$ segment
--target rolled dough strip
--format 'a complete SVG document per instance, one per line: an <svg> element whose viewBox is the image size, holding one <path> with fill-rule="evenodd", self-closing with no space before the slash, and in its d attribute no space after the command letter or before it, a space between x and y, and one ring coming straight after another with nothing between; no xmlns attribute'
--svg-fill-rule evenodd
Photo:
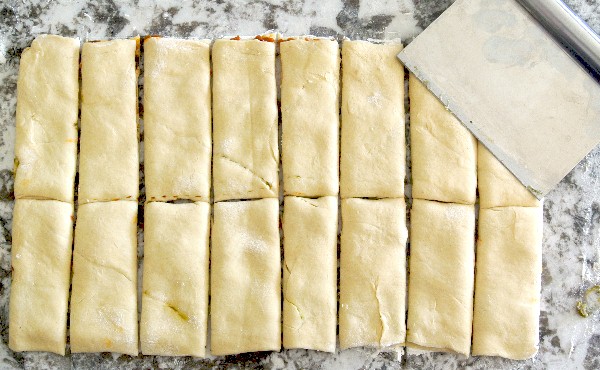
<svg viewBox="0 0 600 370"><path fill-rule="evenodd" d="M478 142L478 188L480 199L480 207L485 208L512 206L537 207L541 205L540 201L528 191L526 187L482 144Z"/></svg>
<svg viewBox="0 0 600 370"><path fill-rule="evenodd" d="M31 46L23 51L19 68L16 120L16 134L15 157L16 171L14 188L15 198L52 199L73 203L78 137L77 126L79 99L79 39L69 38L51 35L41 35L34 40Z"/></svg>
<svg viewBox="0 0 600 370"><path fill-rule="evenodd" d="M403 49L400 43L374 44L363 41L344 41L342 49L343 72L342 81L342 95L341 166L340 190L342 198L357 197L404 197L405 159L404 92L404 68L396 56Z"/></svg>
<svg viewBox="0 0 600 370"><path fill-rule="evenodd" d="M278 171L279 163L277 94L275 78L275 43L256 40L227 40L221 39L214 42L212 53L213 71L213 184L215 201L238 199L269 198L278 198Z"/></svg>
<svg viewBox="0 0 600 370"><path fill-rule="evenodd" d="M144 162L146 195L148 200L159 200L188 199L208 201L210 193L212 142L211 131L210 51L208 41L174 39L151 37L144 42Z"/></svg>
<svg viewBox="0 0 600 370"><path fill-rule="evenodd" d="M116 201L83 204L78 207L75 235L70 325L70 336L71 352L116 352L136 356L138 352L137 287L137 202L127 201Z"/></svg>
<svg viewBox="0 0 600 370"><path fill-rule="evenodd" d="M204 357L207 336L208 298L209 229L210 207L208 203L171 204L167 203L152 202L146 204L144 222L144 261L142 307L140 327L141 351L145 354L172 356L190 356Z"/></svg>
<svg viewBox="0 0 600 370"><path fill-rule="evenodd" d="M330 39L297 38L280 43L281 65L282 159L284 192L288 195L318 197L338 194L339 184L339 123L340 55L338 42Z"/></svg>
<svg viewBox="0 0 600 370"><path fill-rule="evenodd" d="M363 199L344 199L342 203L342 223L340 269L340 288L339 331L340 347L344 349L352 347L365 346L380 348L403 344L406 336L405 316L406 266L406 241L407 237L405 207L404 199L367 200Z"/></svg>
<svg viewBox="0 0 600 370"><path fill-rule="evenodd" d="M477 141L474 137L415 76L411 74L409 80L409 91L411 116L410 127L412 174L412 194L413 198L465 204L474 204L476 196L477 174Z"/></svg>
<svg viewBox="0 0 600 370"><path fill-rule="evenodd" d="M32 200L18 199L15 203L12 227L12 282L10 292L9 325L9 348L14 351L47 351L65 355L67 321L67 312L69 295L73 228L73 204L50 200Z"/></svg>
<svg viewBox="0 0 600 370"><path fill-rule="evenodd" d="M136 54L138 50L139 38L133 39L84 43L82 50L81 69L82 76L81 99L81 129L78 200L80 204L97 201L122 200L136 200L138 196L139 177L137 117L138 102L137 85Z"/></svg>
<svg viewBox="0 0 600 370"><path fill-rule="evenodd" d="M285 348L303 348L331 352L335 352L336 344L337 312L337 252L338 206L337 198L332 196L315 199L311 199L288 196L285 197L283 221L284 249L283 294L283 344Z"/></svg>
<svg viewBox="0 0 600 370"><path fill-rule="evenodd" d="M279 351L281 347L281 269L279 227L279 203L277 197L250 201L215 203L211 258L211 354L216 355L224 355L260 351Z"/></svg>
<svg viewBox="0 0 600 370"><path fill-rule="evenodd" d="M479 210L479 228L477 250L477 266L473 326L473 355L499 356L518 360L530 358L536 354L538 348L541 280L542 264L542 230L543 226L542 207L505 207Z"/></svg>
<svg viewBox="0 0 600 370"><path fill-rule="evenodd" d="M411 230L408 298L407 345L434 351L454 352L468 356L470 351L473 308L475 213L473 205L450 204L414 199L411 214Z"/></svg>

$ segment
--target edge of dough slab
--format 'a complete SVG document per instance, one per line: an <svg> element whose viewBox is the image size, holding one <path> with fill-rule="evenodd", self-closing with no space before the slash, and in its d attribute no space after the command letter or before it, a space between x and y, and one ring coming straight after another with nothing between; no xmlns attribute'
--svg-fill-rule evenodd
<svg viewBox="0 0 600 370"><path fill-rule="evenodd" d="M139 37L136 38L84 43L82 48L81 65L81 129L78 203L83 204L98 201L137 200L139 193L139 160L138 137L138 93L137 89L138 79L138 72L136 64L136 55L139 51Z"/></svg>
<svg viewBox="0 0 600 370"><path fill-rule="evenodd" d="M473 355L501 356L506 358L520 360L533 357L538 349L542 262L542 245L543 211L541 207L504 207L479 210L479 231L477 247L477 268L473 325Z"/></svg>
<svg viewBox="0 0 600 370"><path fill-rule="evenodd" d="M180 204L172 204L160 202L151 202L145 204L143 286L142 293L142 311L140 323L140 340L142 354L204 357L207 338L209 270L209 250L210 204L203 202Z"/></svg>
<svg viewBox="0 0 600 370"><path fill-rule="evenodd" d="M404 95L404 67L396 56L403 48L402 43L375 44L363 41L346 41L342 44L342 98L341 111L342 123L341 127L340 184L340 193L342 198L358 197L403 198L406 161Z"/></svg>
<svg viewBox="0 0 600 370"><path fill-rule="evenodd" d="M534 207L538 207L542 204L497 158L479 141L477 158L478 164L478 186L480 207L487 208L513 206Z"/></svg>
<svg viewBox="0 0 600 370"><path fill-rule="evenodd" d="M50 35L40 35L22 52L19 69L17 95L15 157L15 179L14 188L15 198L42 199L53 199L71 203L74 199L74 183L76 168L78 129L79 89L79 54L80 44L79 39Z"/></svg>
<svg viewBox="0 0 600 370"><path fill-rule="evenodd" d="M410 74L409 79L410 117L410 131L412 174L412 196L416 199L432 200L449 203L474 204L476 200L477 176L477 140L443 104L414 75Z"/></svg>
<svg viewBox="0 0 600 370"><path fill-rule="evenodd" d="M67 315L70 281L73 228L73 204L50 200L35 200L17 199L14 206L12 233L12 256L11 265L13 269L9 306L9 348L14 351L47 351L65 355L67 324Z"/></svg>
<svg viewBox="0 0 600 370"><path fill-rule="evenodd" d="M472 328L475 263L475 210L473 205L444 203L433 201L413 199L411 218L410 251L408 297L407 346L433 350L454 352L468 356L470 352Z"/></svg>
<svg viewBox="0 0 600 370"><path fill-rule="evenodd" d="M184 199L209 201L210 196L212 144L210 61L210 40L194 40L151 37L144 41L144 162L146 193L148 201Z"/></svg>

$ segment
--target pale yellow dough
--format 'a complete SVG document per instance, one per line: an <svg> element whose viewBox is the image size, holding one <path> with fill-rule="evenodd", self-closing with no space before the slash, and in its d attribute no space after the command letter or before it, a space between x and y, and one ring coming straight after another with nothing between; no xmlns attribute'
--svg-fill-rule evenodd
<svg viewBox="0 0 600 370"><path fill-rule="evenodd" d="M474 255L475 215L474 205L450 204L414 199L411 212L411 228L408 299L407 344L414 347L436 351L449 351L469 356L471 343L471 329L473 313Z"/></svg>
<svg viewBox="0 0 600 370"><path fill-rule="evenodd" d="M73 202L78 137L77 126L79 99L79 39L67 38L51 35L41 35L34 40L31 46L23 51L20 63L17 94L15 158L16 170L14 188L15 198L53 199L68 202Z"/></svg>
<svg viewBox="0 0 600 370"><path fill-rule="evenodd" d="M476 196L477 176L477 140L458 120L415 76L411 74L409 80L410 116L410 129L412 173L412 194L413 198L465 204L474 204Z"/></svg>
<svg viewBox="0 0 600 370"><path fill-rule="evenodd" d="M96 201L119 200L137 200L139 189L139 172L137 118L138 101L137 88L136 54L138 39L109 41L84 43L82 50L81 65L82 82L81 93L81 129L78 203L82 204Z"/></svg>
<svg viewBox="0 0 600 370"><path fill-rule="evenodd" d="M374 44L363 41L344 41L342 48L343 73L342 78L342 102L341 109L342 119L341 142L341 166L340 189L342 198L359 197L404 197L405 155L404 68L396 56L403 48L400 43Z"/></svg>
<svg viewBox="0 0 600 370"><path fill-rule="evenodd" d="M70 281L73 226L73 204L50 200L32 200L18 199L15 203L12 226L12 282L10 292L9 323L9 348L14 351L46 351L64 355L66 343L67 315Z"/></svg>
<svg viewBox="0 0 600 370"><path fill-rule="evenodd" d="M144 161L146 196L149 201L156 200L190 199L208 201L210 193L212 142L211 134L210 47L208 41L174 39L151 37L144 42Z"/></svg>
<svg viewBox="0 0 600 370"><path fill-rule="evenodd" d="M279 201L275 198L247 201L214 203L214 219L211 244L211 355L224 355L260 351L279 351L281 347L281 274L279 226Z"/></svg>
<svg viewBox="0 0 600 370"><path fill-rule="evenodd" d="M337 242L338 220L338 199L331 196L314 199L286 196L284 203L283 226L284 246L283 293L283 348L303 348L331 352L335 352L336 344L337 312Z"/></svg>
<svg viewBox="0 0 600 370"><path fill-rule="evenodd" d="M512 206L537 207L542 204L495 156L480 143L478 145L478 188L480 200L480 207L485 208Z"/></svg>
<svg viewBox="0 0 600 370"><path fill-rule="evenodd" d="M407 238L405 206L404 199L369 200L365 199L344 199L342 203L342 218L340 274L339 340L341 349L360 346L382 348L404 344L406 335L405 317L406 267L406 242Z"/></svg>
<svg viewBox="0 0 600 370"><path fill-rule="evenodd" d="M339 182L339 126L340 54L337 40L323 39L299 38L280 43L281 66L282 162L284 191L286 195L317 197L338 194Z"/></svg>
<svg viewBox="0 0 600 370"><path fill-rule="evenodd" d="M215 41L212 51L213 84L213 184L215 201L278 197L278 169L279 163L277 94L275 78L275 43L256 40L222 40Z"/></svg>
<svg viewBox="0 0 600 370"><path fill-rule="evenodd" d="M541 280L542 266L542 231L543 227L542 206L538 207L505 207L480 210L477 252L477 266L473 326L473 355L499 356L519 360L530 358L536 354L538 348Z"/></svg>
<svg viewBox="0 0 600 370"><path fill-rule="evenodd" d="M136 356L138 352L137 281L137 217L138 203L131 201L116 201L83 204L78 207L75 234L75 243L73 261L73 273L70 320L70 336L71 352L116 352Z"/></svg>
<svg viewBox="0 0 600 370"><path fill-rule="evenodd" d="M144 259L142 309L140 329L141 352L145 354L172 356L190 356L204 357L207 336L209 265L209 233L210 205L203 202L183 204L175 204L152 202L146 204L144 219Z"/></svg>

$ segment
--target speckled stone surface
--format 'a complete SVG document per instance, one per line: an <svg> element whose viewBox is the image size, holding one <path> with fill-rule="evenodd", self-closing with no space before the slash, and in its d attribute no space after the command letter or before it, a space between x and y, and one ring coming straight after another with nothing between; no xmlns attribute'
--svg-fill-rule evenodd
<svg viewBox="0 0 600 370"><path fill-rule="evenodd" d="M399 362L393 353L379 353L366 349L355 349L332 354L301 350L287 350L280 353L258 353L202 359L143 356L133 357L114 354L75 354L64 357L43 353L14 353L8 349L8 299L10 291L10 275L11 227L13 200L13 168L15 122L16 84L20 52L40 33L51 33L78 37L87 40L154 34L166 36L212 38L228 35L255 35L271 29L287 35L309 34L360 39L375 38L383 39L400 38L408 42L451 4L451 0L385 0L368 3L362 0L292 0L281 2L266 0L237 2L228 0L198 1L106 0L82 1L2 0L0 4L0 314L0 368L56 368L97 369L120 368L127 369L150 368L255 368L422 369L462 368L533 369L600 368L600 314L596 313L584 320L576 313L575 305L587 288L600 282L600 146L588 155L546 198L544 209L544 245L540 351L533 360L513 361L497 358L474 357L466 359L450 354L415 354L410 351ZM566 0L598 32L600 28L600 0Z"/></svg>

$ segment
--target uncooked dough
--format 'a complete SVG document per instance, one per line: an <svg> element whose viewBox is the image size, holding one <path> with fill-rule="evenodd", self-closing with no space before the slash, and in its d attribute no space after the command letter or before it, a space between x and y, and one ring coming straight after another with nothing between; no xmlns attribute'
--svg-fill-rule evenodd
<svg viewBox="0 0 600 370"><path fill-rule="evenodd" d="M337 242L338 220L338 198L331 196L314 199L286 196L284 203L283 226L284 246L283 295L283 348L303 348L331 352L335 352L336 344L337 314Z"/></svg>
<svg viewBox="0 0 600 370"><path fill-rule="evenodd" d="M204 357L207 336L209 265L209 233L210 205L203 202L183 204L175 204L152 202L145 205L144 231L144 259L142 309L140 328L141 350L143 354L170 356L190 356Z"/></svg>
<svg viewBox="0 0 600 370"><path fill-rule="evenodd" d="M190 40L151 37L144 42L144 161L146 196L149 201L156 200L190 199L208 201L210 196L212 143L211 131L210 53L208 41Z"/></svg>
<svg viewBox="0 0 600 370"><path fill-rule="evenodd" d="M138 135L137 126L137 111L138 107L136 57L138 48L139 38L97 42L85 42L82 49L81 66L82 81L81 94L81 131L78 204L97 201L128 200L137 200L139 189Z"/></svg>
<svg viewBox="0 0 600 370"><path fill-rule="evenodd" d="M541 203L496 157L480 143L478 145L478 187L480 202L480 207L486 208L512 206L539 207Z"/></svg>
<svg viewBox="0 0 600 370"><path fill-rule="evenodd" d="M225 355L259 351L279 351L281 346L281 265L279 227L279 201L276 197L258 200L214 203L214 220L211 244L211 355Z"/></svg>
<svg viewBox="0 0 600 370"><path fill-rule="evenodd" d="M278 175L279 162L277 93L275 77L275 43L256 40L220 40L215 41L212 51L213 83L213 183L215 201L278 197L279 180Z"/></svg>
<svg viewBox="0 0 600 370"><path fill-rule="evenodd" d="M299 38L280 42L281 66L282 160L284 192L288 195L315 197L337 195L339 187L339 126L340 54L337 40L314 38Z"/></svg>
<svg viewBox="0 0 600 370"><path fill-rule="evenodd" d="M404 197L405 159L404 90L404 68L396 56L402 49L401 43L375 44L363 41L344 41L342 48L343 75L342 80L342 97L341 162L340 190L342 198L357 197L379 197L383 198Z"/></svg>
<svg viewBox="0 0 600 370"><path fill-rule="evenodd" d="M405 319L406 265L406 242L407 236L405 206L404 199L369 200L365 199L344 199L342 203L342 218L340 274L339 340L341 349L360 346L367 346L379 348L394 346L405 342L406 332Z"/></svg>
<svg viewBox="0 0 600 370"><path fill-rule="evenodd" d="M19 69L16 120L15 168L16 172L14 188L15 198L52 199L73 203L78 137L77 126L79 99L79 39L48 35L40 35L33 42L31 46L23 51Z"/></svg>
<svg viewBox="0 0 600 370"><path fill-rule="evenodd" d="M468 356L470 351L473 308L475 212L473 205L453 204L414 199L411 214L411 230L408 298L407 345L435 351L450 351Z"/></svg>
<svg viewBox="0 0 600 370"><path fill-rule="evenodd" d="M476 198L477 172L477 140L458 120L412 73L409 80L410 114L410 129L412 173L412 194L413 198L465 204L474 204Z"/></svg>
<svg viewBox="0 0 600 370"><path fill-rule="evenodd" d="M473 355L499 356L519 360L530 358L537 352L539 337L540 294L541 286L542 260L542 230L543 226L542 207L505 207L479 210L479 228L477 250L477 266L473 326Z"/></svg>
<svg viewBox="0 0 600 370"><path fill-rule="evenodd" d="M47 351L65 355L67 323L67 313L70 283L73 213L73 204L50 200L34 200L18 199L15 203L12 226L12 282L10 291L9 325L9 348L14 351Z"/></svg>
<svg viewBox="0 0 600 370"><path fill-rule="evenodd" d="M116 352L136 356L138 352L137 274L137 217L138 203L131 201L115 201L83 204L78 207L75 234L70 324L70 336L71 352Z"/></svg>

